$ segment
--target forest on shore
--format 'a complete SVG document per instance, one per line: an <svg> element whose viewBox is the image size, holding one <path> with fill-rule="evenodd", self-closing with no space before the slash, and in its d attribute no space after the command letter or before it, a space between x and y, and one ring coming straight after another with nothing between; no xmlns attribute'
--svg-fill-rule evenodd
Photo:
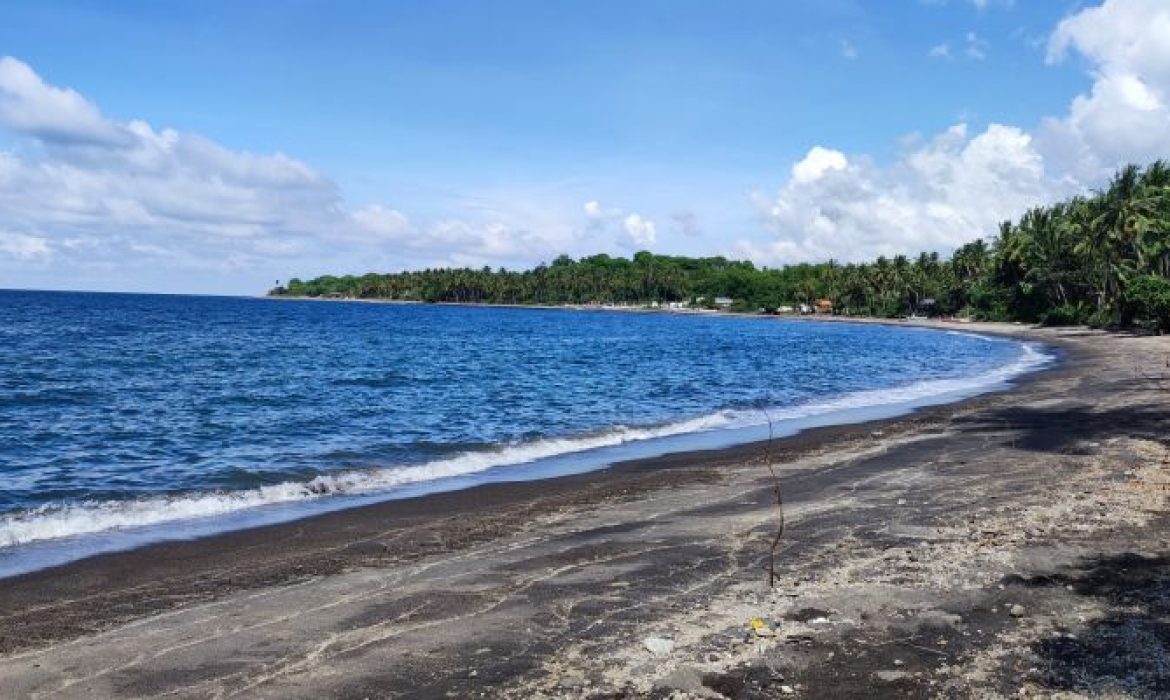
<svg viewBox="0 0 1170 700"><path fill-rule="evenodd" d="M718 297L730 298L736 311L772 310L829 299L836 314L893 318L914 314L969 317L980 320L1040 322L1051 325L1143 326L1170 331L1170 165L1159 160L1143 168L1131 165L1118 171L1103 190L1027 211L1017 222L1004 222L991 240L978 239L963 245L945 260L936 253L923 253L914 258L901 255L860 264L804 263L777 268L758 268L750 262L716 257L695 258L639 252L629 259L601 254L575 260L566 255L528 270L446 269L295 279L268 292L272 296L286 296L527 305L649 304L679 302L710 307Z"/></svg>

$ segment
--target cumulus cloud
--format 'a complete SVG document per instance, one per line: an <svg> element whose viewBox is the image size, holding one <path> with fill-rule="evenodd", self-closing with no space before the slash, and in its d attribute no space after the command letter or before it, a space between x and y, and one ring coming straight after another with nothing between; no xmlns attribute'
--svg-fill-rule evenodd
<svg viewBox="0 0 1170 700"><path fill-rule="evenodd" d="M788 180L774 197L757 197L763 219L777 236L769 243L742 241L734 249L761 262L778 263L815 259L865 260L876 256L932 250L945 252L978 236L993 235L997 222L1017 216L1031 206L1098 186L1121 164L1170 157L1170 41L1170 6L1162 0L1107 0L1102 5L1078 12L1058 24L1049 42L1048 61L1056 63L1075 51L1089 60L1093 84L1088 93L1074 97L1065 114L1046 119L1034 130L996 123L975 134L961 123L925 142L910 141L895 162L881 167L865 156L847 155L828 146L815 146L792 167ZM974 33L967 35L967 52L972 59L984 53L987 45ZM931 51L936 56L950 56L949 44Z"/></svg>
<svg viewBox="0 0 1170 700"><path fill-rule="evenodd" d="M791 175L793 182L798 183L812 182L821 178L826 172L845 169L848 163L844 154L839 151L818 146L814 146L802 160L797 162L792 168Z"/></svg>
<svg viewBox="0 0 1170 700"><path fill-rule="evenodd" d="M590 200L584 204L583 208L590 228L594 230L604 229L610 221L620 218L624 212L619 208L605 208L598 200Z"/></svg>
<svg viewBox="0 0 1170 700"><path fill-rule="evenodd" d="M623 224L624 238L621 242L627 247L638 250L651 248L655 244L657 236L654 222L636 213L632 213L624 219Z"/></svg>
<svg viewBox="0 0 1170 700"><path fill-rule="evenodd" d="M765 219L780 237L769 245L742 243L738 250L762 262L779 263L828 258L851 261L920 250L949 249L993 229L998 222L1058 192L1045 176L1042 158L1036 151L1029 135L1017 128L995 124L972 136L962 123L902 155L893 166L881 168L865 157L850 159L838 151L815 146L793 169L789 181L776 198L762 202Z"/></svg>
<svg viewBox="0 0 1170 700"><path fill-rule="evenodd" d="M623 209L614 207L607 208L596 200L589 200L583 207L587 223L587 230L594 234L612 230L616 225L617 231L616 243L619 247L629 250L642 250L652 247L657 241L657 230L655 222L637 212L626 213Z"/></svg>
<svg viewBox="0 0 1170 700"><path fill-rule="evenodd" d="M96 106L75 91L46 84L28 65L10 57L0 59L0 126L41 148L0 154L0 225L51 232L103 229L147 233L151 236L246 239L285 234L305 234L337 226L340 196L334 184L303 163L282 154L259 155L227 149L206 138L167 129L156 130L144 121L120 122L104 117Z"/></svg>
<svg viewBox="0 0 1170 700"><path fill-rule="evenodd" d="M473 212L466 217L414 223L403 211L379 203L355 210L346 207L337 184L307 164L281 153L261 154L229 149L204 136L153 126L142 120L119 121L105 116L97 105L73 89L50 85L30 66L13 57L0 58L0 129L15 137L13 150L0 150L0 257L27 260L57 257L110 268L148 260L185 269L239 269L278 256L319 260L347 255L353 264L371 264L371 259L397 264L531 260L535 256L552 254L571 242L570 227L551 225L540 218L489 211Z"/></svg>
<svg viewBox="0 0 1170 700"><path fill-rule="evenodd" d="M15 129L32 134L50 143L63 143L110 145L125 145L127 136L122 129L103 118L96 106L74 91L47 85L27 64L10 57L0 57L0 121Z"/></svg>
<svg viewBox="0 0 1170 700"><path fill-rule="evenodd" d="M1074 50L1090 60L1093 83L1088 93L1076 96L1065 116L1046 120L1039 135L1045 149L1057 162L1083 179L1096 179L1123 161L1143 162L1170 154L1170 40L1170 5L1160 0L1108 0L1100 6L1086 9L1062 21L1050 38L1047 56L1048 63L1058 63Z"/></svg>

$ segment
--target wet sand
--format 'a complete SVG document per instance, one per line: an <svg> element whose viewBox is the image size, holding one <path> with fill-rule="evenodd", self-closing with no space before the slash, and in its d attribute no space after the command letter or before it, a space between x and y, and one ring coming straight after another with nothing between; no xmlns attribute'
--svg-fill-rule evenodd
<svg viewBox="0 0 1170 700"><path fill-rule="evenodd" d="M783 481L786 527L777 558L778 585L770 589L765 567L778 519L761 445L664 457L556 480L497 485L359 508L280 525L98 557L0 582L0 695L7 697L840 697L1153 696L1170 693L1170 524L1166 517L1169 476L1170 340L1002 326L938 324L947 328L1017 335L1049 342L1065 352L1061 366L1024 380L1013 390L886 421L809 431L775 444L772 458ZM752 618L765 620L772 637L750 631Z"/></svg>

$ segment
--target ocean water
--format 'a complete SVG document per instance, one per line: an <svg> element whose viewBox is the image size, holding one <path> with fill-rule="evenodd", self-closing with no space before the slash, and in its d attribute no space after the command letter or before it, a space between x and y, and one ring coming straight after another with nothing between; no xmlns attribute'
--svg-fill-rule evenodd
<svg viewBox="0 0 1170 700"><path fill-rule="evenodd" d="M765 409L782 435L809 425L865 419L995 389L1050 360L1041 347L963 333L878 326L710 316L141 295L0 291L0 576L157 539L188 537L377 500L502 480L537 478L598 468L619 459L758 439L767 436Z"/></svg>

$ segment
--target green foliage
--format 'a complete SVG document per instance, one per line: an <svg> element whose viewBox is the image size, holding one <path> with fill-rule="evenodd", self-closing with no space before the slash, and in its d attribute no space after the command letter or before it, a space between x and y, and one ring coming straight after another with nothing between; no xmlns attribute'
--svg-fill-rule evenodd
<svg viewBox="0 0 1170 700"><path fill-rule="evenodd" d="M1170 166L1160 160L1143 169L1132 165L1121 169L1102 192L1027 211L1017 223L1005 222L991 241L979 239L958 248L948 261L934 253L878 259L864 264L800 263L774 270L720 257L696 258L656 255L644 250L627 259L600 254L575 260L566 255L526 271L447 269L293 280L270 292L275 295L501 304L647 304L685 301L713 308L715 297L730 297L733 310L773 309L831 299L835 313L860 316L965 315L984 320L1041 322L1052 325L1086 323L1101 327L1137 322L1169 330L1167 279L1170 275Z"/></svg>
<svg viewBox="0 0 1170 700"><path fill-rule="evenodd" d="M1050 326L1074 326L1084 324L1091 314L1091 310L1085 305L1081 303L1075 304L1066 304L1047 310L1042 316L1040 320L1043 325Z"/></svg>
<svg viewBox="0 0 1170 700"><path fill-rule="evenodd" d="M1111 308L1103 308L1095 311L1088 315L1084 324L1090 327L1099 329L1112 327L1116 325L1115 315Z"/></svg>
<svg viewBox="0 0 1170 700"><path fill-rule="evenodd" d="M1130 281L1126 290L1127 300L1138 320L1145 321L1158 330L1163 332L1170 331L1170 279L1154 275L1143 275Z"/></svg>

